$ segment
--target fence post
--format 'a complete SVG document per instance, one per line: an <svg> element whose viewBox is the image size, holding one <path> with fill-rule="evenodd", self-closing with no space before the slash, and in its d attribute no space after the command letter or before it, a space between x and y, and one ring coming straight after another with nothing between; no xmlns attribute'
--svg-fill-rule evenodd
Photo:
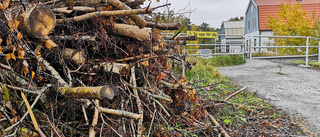
<svg viewBox="0 0 320 137"><path fill-rule="evenodd" d="M318 39L318 62L320 62L320 39Z"/></svg>
<svg viewBox="0 0 320 137"><path fill-rule="evenodd" d="M309 37L307 37L306 40L306 66L308 66L308 61L309 47Z"/></svg>
<svg viewBox="0 0 320 137"><path fill-rule="evenodd" d="M252 42L251 43L252 36L250 40L249 38L249 47L250 61L250 69L252 69L252 48L251 50Z"/></svg>

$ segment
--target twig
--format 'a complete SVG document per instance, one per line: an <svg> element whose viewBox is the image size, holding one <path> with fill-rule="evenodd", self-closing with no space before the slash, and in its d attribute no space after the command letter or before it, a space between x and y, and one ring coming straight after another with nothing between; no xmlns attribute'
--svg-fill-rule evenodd
<svg viewBox="0 0 320 137"><path fill-rule="evenodd" d="M230 137L228 134L221 126L215 119L211 114L210 115L206 109L205 111L206 115L208 115L210 119L214 124L214 125L219 127L219 129L222 133L224 136L225 137Z"/></svg>
<svg viewBox="0 0 320 137"><path fill-rule="evenodd" d="M41 91L33 91L22 88L9 85L2 83L7 87L15 90L19 90L24 92L38 95L41 94Z"/></svg>
<svg viewBox="0 0 320 137"><path fill-rule="evenodd" d="M119 137L123 137L123 136L119 134L116 130L107 123L105 121L103 118L102 114L100 114L100 116L103 122L103 124L105 124L111 128ZM101 129L102 131L102 128Z"/></svg>
<svg viewBox="0 0 320 137"><path fill-rule="evenodd" d="M170 117L171 116L166 110L162 104L158 101L154 99L154 100L163 110L167 115L168 116Z"/></svg>
<svg viewBox="0 0 320 137"><path fill-rule="evenodd" d="M154 120L157 109L155 107L155 111L154 111L152 119L150 125L148 133L148 136L146 137L150 137L151 128Z"/></svg>
<svg viewBox="0 0 320 137"><path fill-rule="evenodd" d="M89 133L89 137L95 137L96 134L95 129L94 129L97 124L99 116L99 112L98 108L95 108L94 114L91 127L90 128ZM96 99L95 102L95 104L99 105L99 100Z"/></svg>
<svg viewBox="0 0 320 137"><path fill-rule="evenodd" d="M137 137L141 137L142 133L142 128L143 124L142 126L143 120L143 110L140 98L139 97L136 87L137 87L136 83L135 72L135 67L132 67L131 70L131 82L133 85L133 92L136 98L136 100L138 108L139 113L141 116L142 117L138 120L138 124L137 127L138 125L137 132Z"/></svg>
<svg viewBox="0 0 320 137"><path fill-rule="evenodd" d="M242 91L246 90L248 87L249 86L246 86L241 89L228 96L228 97L223 100L226 101L233 97Z"/></svg>
<svg viewBox="0 0 320 137"><path fill-rule="evenodd" d="M22 122L26 117L29 113L29 111L27 111L20 120L11 126L6 129L5 130L5 131L9 131L15 127L19 124L22 123ZM43 88L42 89L40 93L36 98L33 103L30 107L32 109L40 98L42 93L48 88L52 86L48 84L49 85L47 85Z"/></svg>
<svg viewBox="0 0 320 137"><path fill-rule="evenodd" d="M111 109L105 108L98 106L96 106L101 112L111 114L117 115L124 116L136 119L140 119L143 117L139 114L138 114L126 111Z"/></svg>
<svg viewBox="0 0 320 137"><path fill-rule="evenodd" d="M53 126L50 121L49 117L46 115L45 115L50 126L54 131L58 137L61 137L58 132L57 133L56 127Z"/></svg>

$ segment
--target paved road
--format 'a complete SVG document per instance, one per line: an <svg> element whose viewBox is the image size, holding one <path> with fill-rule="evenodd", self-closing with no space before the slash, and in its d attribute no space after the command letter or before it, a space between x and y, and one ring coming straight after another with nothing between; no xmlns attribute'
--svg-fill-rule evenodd
<svg viewBox="0 0 320 137"><path fill-rule="evenodd" d="M236 83L241 86L247 85L250 92L256 93L267 100L278 108L285 111L294 116L300 117L306 120L312 130L318 134L320 134L320 70L315 69L311 68L306 68L290 63L286 60L253 60L253 66L251 70L249 67L249 61L245 64L234 66L224 67L220 67L220 73L229 77ZM281 66L282 75L278 74Z"/></svg>

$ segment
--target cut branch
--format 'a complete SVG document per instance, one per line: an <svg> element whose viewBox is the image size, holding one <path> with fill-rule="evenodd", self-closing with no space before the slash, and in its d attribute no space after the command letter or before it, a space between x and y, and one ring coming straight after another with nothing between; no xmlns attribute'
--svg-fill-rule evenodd
<svg viewBox="0 0 320 137"><path fill-rule="evenodd" d="M131 10L131 8L120 1L118 0L107 0L107 3L115 7L120 10ZM133 15L129 15L129 16L136 24L138 26L141 28L145 27L146 25L146 21L139 15L135 15L135 14Z"/></svg>
<svg viewBox="0 0 320 137"><path fill-rule="evenodd" d="M114 24L114 27L112 28L114 33L120 35L129 37L134 38L136 38L143 41L149 41L151 40L150 38L152 37L152 41L160 42L160 31L157 29L144 28L140 29L139 27L130 25L120 24Z"/></svg>
<svg viewBox="0 0 320 137"><path fill-rule="evenodd" d="M152 28L156 28L162 30L181 30L181 24L179 23L161 23L147 22L146 25L146 27Z"/></svg>
<svg viewBox="0 0 320 137"><path fill-rule="evenodd" d="M68 98L75 98L92 99L98 99L102 100L107 99L113 99L114 95L114 92L109 86L105 85L104 86L92 87L76 87L70 88L72 87L62 87L58 88L60 94L65 97Z"/></svg>
<svg viewBox="0 0 320 137"><path fill-rule="evenodd" d="M248 87L249 86L246 86L241 89L232 94L223 100L226 101L233 97L242 91L246 90Z"/></svg>
<svg viewBox="0 0 320 137"><path fill-rule="evenodd" d="M103 67L106 72L111 72L123 75L129 75L130 73L130 65L126 64L119 63L113 62L107 62L109 63L104 62L102 63L100 63L99 66ZM94 68L98 68L98 66L94 66Z"/></svg>
<svg viewBox="0 0 320 137"><path fill-rule="evenodd" d="M69 48L65 48L63 54L64 52L64 57L68 59L71 59L73 63L77 64L81 64L85 63L86 59L85 56L85 52L82 50L78 50Z"/></svg>
<svg viewBox="0 0 320 137"><path fill-rule="evenodd" d="M61 19L57 19L57 23L62 23L68 20L68 21L77 22L93 18L97 17L108 16L126 15L139 14L145 14L150 13L150 10L140 9L135 9L133 10L126 10L110 11L100 11L89 13L83 15L70 18Z"/></svg>
<svg viewBox="0 0 320 137"><path fill-rule="evenodd" d="M98 108L101 112L111 114L123 116L129 117L134 119L138 119L142 118L142 116L138 114L126 111L112 109L104 108L99 106Z"/></svg>

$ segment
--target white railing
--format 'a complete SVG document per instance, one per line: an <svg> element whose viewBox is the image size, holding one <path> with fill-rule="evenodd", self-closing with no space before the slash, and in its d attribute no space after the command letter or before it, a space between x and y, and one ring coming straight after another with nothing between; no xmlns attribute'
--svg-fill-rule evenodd
<svg viewBox="0 0 320 137"><path fill-rule="evenodd" d="M319 38L303 36L268 36L254 35L256 36L251 36L250 41L249 49L250 57L250 68L252 68L252 59L257 58L262 58L260 57L252 57L252 53L253 53L252 49L272 48L306 48L305 55L299 55L277 56L278 58L293 57L305 57L306 59L306 64L304 65L308 66L309 56L318 56L318 61L320 61L320 40ZM305 45L293 46L252 46L252 42L254 38L263 38L261 37L268 38L293 38L306 39L306 43ZM318 54L310 55L309 54L309 48L318 48ZM319 41L317 46L310 46L309 44L309 40L312 39Z"/></svg>

